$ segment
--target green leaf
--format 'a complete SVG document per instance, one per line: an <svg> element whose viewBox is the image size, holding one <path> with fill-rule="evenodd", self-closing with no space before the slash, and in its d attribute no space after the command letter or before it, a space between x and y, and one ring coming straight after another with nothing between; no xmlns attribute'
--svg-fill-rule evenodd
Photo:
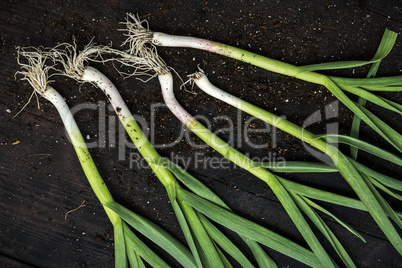
<svg viewBox="0 0 402 268"><path fill-rule="evenodd" d="M345 91L347 91L356 95L363 99L371 102L377 105L397 113L402 114L401 105L397 103L388 100L382 97L377 96L374 94L361 88L357 87L340 87ZM364 106L365 103L363 102L359 99L358 102L360 105Z"/></svg>
<svg viewBox="0 0 402 268"><path fill-rule="evenodd" d="M195 243L189 226L188 225L187 221L179 205L175 199L170 199L173 208L177 219L180 225L182 231L189 246L198 267L202 267L203 266Z"/></svg>
<svg viewBox="0 0 402 268"><path fill-rule="evenodd" d="M121 219L119 219L114 225L114 236L115 256L115 267L118 268L125 268L128 266L126 254L125 240L124 238L123 223Z"/></svg>
<svg viewBox="0 0 402 268"><path fill-rule="evenodd" d="M385 150L355 138L344 135L332 134L323 134L321 135L316 135L317 138L321 138L326 140L327 142L332 143L341 143L349 145L361 150L362 150L379 157L396 164L402 166L402 158Z"/></svg>
<svg viewBox="0 0 402 268"><path fill-rule="evenodd" d="M185 267L196 267L195 261L189 250L181 244L181 243L168 233L155 224L144 218L134 213L126 208L115 202L109 202L104 205L109 208L115 212L124 220L134 228L163 249L167 252ZM150 264L151 264L149 259L144 256L137 250L135 251Z"/></svg>
<svg viewBox="0 0 402 268"><path fill-rule="evenodd" d="M393 189L400 191L402 191L402 181L393 178L373 170L369 168L350 158L349 159L349 160L358 171L367 175L374 178L386 186Z"/></svg>
<svg viewBox="0 0 402 268"><path fill-rule="evenodd" d="M209 267L224 267L219 255L215 248L213 243L210 238L197 215L191 206L186 203L182 201L178 201L181 208L194 235L199 246L199 249L202 254L200 254L201 259L204 266Z"/></svg>
<svg viewBox="0 0 402 268"><path fill-rule="evenodd" d="M378 97L382 100L387 103L391 106L393 107L401 113L402 113L402 104L397 103L382 97Z"/></svg>
<svg viewBox="0 0 402 268"><path fill-rule="evenodd" d="M281 253L313 267L322 267L322 264L312 252L285 238L257 224L243 218L229 211L183 189L176 191L179 198L203 214L207 217L233 231L260 243Z"/></svg>
<svg viewBox="0 0 402 268"><path fill-rule="evenodd" d="M207 231L209 235L217 245L218 245L226 252L236 260L241 266L242 267L254 267L238 248L217 228L205 217L200 213L198 211L197 214L206 231Z"/></svg>
<svg viewBox="0 0 402 268"><path fill-rule="evenodd" d="M337 238L321 218L305 201L309 199L306 199L292 193L292 196L298 205L316 226L324 235L330 243L337 253L342 260L346 267L356 267L352 260L346 251Z"/></svg>
<svg viewBox="0 0 402 268"><path fill-rule="evenodd" d="M164 166L170 170L179 180L191 190L195 193L204 198L226 209L230 210L228 206L215 194L208 188L194 177L186 171L179 166L168 160L163 158L160 162ZM263 250L256 242L246 238L240 235L252 251L254 256L261 267L275 267L275 263Z"/></svg>
<svg viewBox="0 0 402 268"><path fill-rule="evenodd" d="M233 267L224 254L216 244L214 242L214 246L216 250L217 251L219 256L222 261L223 264L225 268L231 268Z"/></svg>
<svg viewBox="0 0 402 268"><path fill-rule="evenodd" d="M402 85L402 75L397 76L373 78L349 78L341 77L327 76L340 87L350 86L357 87L361 87L367 90L380 91L400 91L399 89ZM398 90L393 90L394 87L397 87Z"/></svg>
<svg viewBox="0 0 402 268"><path fill-rule="evenodd" d="M241 236L243 240L244 240L251 250L259 266L259 267L276 268L277 268L277 266L273 259L268 256L267 254L258 243L243 236Z"/></svg>
<svg viewBox="0 0 402 268"><path fill-rule="evenodd" d="M383 191L389 195L400 201L402 201L402 196L390 190L381 183L375 179L370 177L369 178L371 183L379 189Z"/></svg>
<svg viewBox="0 0 402 268"><path fill-rule="evenodd" d="M138 256L137 261L138 259L138 264L139 268L146 268L145 264L144 263L141 258L137 255Z"/></svg>
<svg viewBox="0 0 402 268"><path fill-rule="evenodd" d="M393 92L397 92L402 91L402 86L394 86L390 85L392 86L362 86L365 90L372 91L376 91Z"/></svg>
<svg viewBox="0 0 402 268"><path fill-rule="evenodd" d="M401 135L391 128L378 118L362 106L350 100L342 91L339 87L330 80L327 80L324 84L331 92L356 115L360 118L373 129L385 139L392 145L400 151L402 152L402 139Z"/></svg>
<svg viewBox="0 0 402 268"><path fill-rule="evenodd" d="M273 191L280 202L286 211L301 234L317 257L322 263L322 265L326 265L333 268L333 261L321 244L318 240L311 228L297 206L294 202L289 193L283 186L276 178L272 173L268 173L265 169L261 169L253 168L253 170L249 170L253 174L267 183Z"/></svg>
<svg viewBox="0 0 402 268"><path fill-rule="evenodd" d="M333 267L333 262L328 254L320 243L299 209L291 198L288 193L274 176L274 175L265 169L258 166L249 158L239 152L214 134L197 121L193 120L188 126L195 134L229 160L250 172L262 180L266 182L275 194L284 208L303 237L325 267L326 266Z"/></svg>
<svg viewBox="0 0 402 268"><path fill-rule="evenodd" d="M387 140L392 145L401 152L402 152L402 135L389 126L364 107L359 104L356 103L357 107L362 111L371 122L373 122L376 127L376 128L375 130ZM376 129L377 129L381 130L382 131L378 131Z"/></svg>
<svg viewBox="0 0 402 268"><path fill-rule="evenodd" d="M135 263L135 259L139 267L141 267L142 259L138 256L140 256L150 264L154 267L170 267L157 255L145 244L135 235L125 223L123 223L124 236L126 243L127 253L129 257L130 263Z"/></svg>
<svg viewBox="0 0 402 268"><path fill-rule="evenodd" d="M360 200L353 198L348 197L330 192L311 187L287 180L278 176L276 176L285 187L291 192L295 194L299 194L299 195L321 201L350 208L364 211L368 211L364 204ZM398 214L398 217L402 217L402 214ZM358 163L353 163L356 167ZM391 185L395 184L392 180ZM354 159L348 159L352 162ZM366 172L366 174L370 174L370 172ZM385 178L390 179L395 180L392 178ZM383 175L378 173L378 174Z"/></svg>
<svg viewBox="0 0 402 268"><path fill-rule="evenodd" d="M370 178L367 176L363 174L362 175L362 176L365 180L367 184L373 193L376 197L378 201L384 210L385 211L386 211L390 218L396 223L398 227L402 229L402 222L401 220L385 199L380 195L371 182ZM397 236L400 240L400 238L397 234Z"/></svg>
<svg viewBox="0 0 402 268"><path fill-rule="evenodd" d="M279 176L276 176L277 178L286 188L290 192L297 194L317 200L326 202L342 206L360 210L367 211L366 207L364 205L361 201L354 198L348 197L330 192L291 181L283 178Z"/></svg>
<svg viewBox="0 0 402 268"><path fill-rule="evenodd" d="M145 268L145 266L140 256L133 250L128 250L127 252L127 256L129 260L130 266L130 268Z"/></svg>
<svg viewBox="0 0 402 268"><path fill-rule="evenodd" d="M352 123L350 136L354 138L358 139L360 133L360 129L361 119L355 114L354 113ZM358 152L358 148L354 147L355 146L350 146L350 153L351 157L355 160L357 159ZM363 98L359 97L358 99L358 103L363 106L366 104L366 100Z"/></svg>
<svg viewBox="0 0 402 268"><path fill-rule="evenodd" d="M214 193L207 187L197 179L190 174L185 170L179 166L167 159L161 157L160 164L161 164L172 172L176 177L180 181L193 192L202 197L223 207L228 209L227 205Z"/></svg>
<svg viewBox="0 0 402 268"><path fill-rule="evenodd" d="M379 105L380 105L384 102L379 101L374 94L364 91L364 89L354 88L351 92L359 96L357 103L364 107L367 101L368 100ZM386 29L379 47L376 54L381 54L381 50L386 51L385 45L391 50L396 40L396 34L391 38L388 37L389 35ZM351 137L356 138L356 140L359 136L359 132L361 120L355 113L354 116L351 131ZM375 76L379 67L381 60L373 63L367 75L368 78ZM351 153L351 157L356 160L358 152L358 148L350 146ZM347 91L347 88L342 88Z"/></svg>
<svg viewBox="0 0 402 268"><path fill-rule="evenodd" d="M307 65L299 67L301 72L325 70L330 70L350 68L357 67L368 64L372 63L376 63L381 60L389 54L392 49L397 38L398 34L390 30L386 29L383 36L379 46L375 55L370 61L345 61L335 62L323 63L319 64Z"/></svg>
<svg viewBox="0 0 402 268"><path fill-rule="evenodd" d="M360 199L364 204L371 215L381 229L398 252L402 254L402 241L400 236L392 224L389 220L387 216L388 213L386 212L377 197L370 188L368 184L365 182L363 174L359 174L356 170L353 165L346 156L339 152L337 155L337 164L338 169L343 176L348 182Z"/></svg>
<svg viewBox="0 0 402 268"><path fill-rule="evenodd" d="M256 165L261 167L266 168L273 172L294 173L292 172L299 173L315 173L334 172L338 172L337 168L333 166L323 163L314 162L294 161L282 161L278 162L268 162L256 163Z"/></svg>
<svg viewBox="0 0 402 268"><path fill-rule="evenodd" d="M342 226L350 232L356 236L364 242L366 242L366 240L355 230L350 226L342 221L330 212L322 207L320 206L316 203L312 201L307 198L302 196L303 200L311 207L315 208L315 209L320 211L326 214L332 218Z"/></svg>

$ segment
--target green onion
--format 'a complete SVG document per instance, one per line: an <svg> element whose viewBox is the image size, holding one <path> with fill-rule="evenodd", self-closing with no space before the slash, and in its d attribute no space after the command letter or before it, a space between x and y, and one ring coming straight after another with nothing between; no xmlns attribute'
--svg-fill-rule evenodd
<svg viewBox="0 0 402 268"><path fill-rule="evenodd" d="M27 80L37 93L51 102L57 109L72 143L85 174L95 194L104 208L114 228L115 240L115 266L120 268L127 267L127 256L130 260L130 264L135 257L137 262L141 263L141 257L154 267L170 267L136 236L122 219L128 214L131 221L126 221L135 229L160 246L174 257L180 261L183 266L188 267L196 267L193 259L188 249L169 234L148 220L123 207L114 201L105 183L101 177L89 152L79 129L64 99L55 89L48 85L48 71L54 67L45 67L45 62L46 56L38 50L31 52L23 49L18 51L18 62L25 70L17 72L23 76L22 80ZM27 58L28 64L20 63L19 56L23 56ZM117 206L122 211L113 211L110 207Z"/></svg>
<svg viewBox="0 0 402 268"><path fill-rule="evenodd" d="M376 64L382 59L388 55L391 50L396 39L396 33L386 29L382 40L375 56L370 61L355 61L335 62L301 66L296 66L266 57L241 49L231 46L203 39L193 37L179 36L171 35L159 32L153 32L142 26L143 21L141 21L134 15L128 14L125 24L128 38L125 43L131 44L131 54L137 54L148 42L158 46L177 47L189 47L209 51L251 64L273 72L297 78L324 86L357 116L372 128L399 151L402 152L402 135L391 128L379 119L373 115L370 116L346 96L342 89L346 87L355 94L359 95L361 91L356 90L352 87L373 88L376 90L390 90L390 87L397 87L399 91L402 84L402 76L397 76L382 78L368 78L364 79L346 78L328 76L315 72L322 70L351 68L373 63Z"/></svg>
<svg viewBox="0 0 402 268"><path fill-rule="evenodd" d="M175 98L173 92L173 79L168 69L162 60L158 57L153 48L144 47L136 56L140 56L150 61L150 65L156 72L160 83L163 96L166 104L176 117L205 142L231 161L255 175L266 182L272 189L299 230L323 264L333 265L332 261L326 252L318 242L314 234L305 220L294 200L297 196L291 196L291 194L281 182L282 179L274 175L262 167L262 164L256 163L231 147L226 143L212 133L197 121L186 111L182 108ZM315 143L327 146L323 141L318 142L312 134L309 139ZM342 255L344 260L349 260L345 251L337 251ZM318 219L315 223L323 226ZM322 227L322 232L328 228ZM293 131L297 131L296 126ZM320 170L325 169L321 166ZM334 245L338 243L335 240ZM333 237L331 235L326 237ZM300 204L300 208L303 209Z"/></svg>
<svg viewBox="0 0 402 268"><path fill-rule="evenodd" d="M362 201L374 219L397 250L398 252L402 253L402 249L401 238L386 216L395 214L387 212L381 202L375 194L365 182L366 180L361 176L362 165L356 166L354 161L344 155L335 147L328 144L319 137L324 137L328 139L335 137L337 140L365 150L380 156L397 164L402 164L401 159L397 156L358 140L348 137L336 135L317 136L306 130L284 119L225 92L211 84L203 72L199 72L192 76L194 81L200 89L208 94L225 102L270 124L298 138L330 156L335 165L344 178L345 178ZM370 180L374 180L370 176Z"/></svg>
<svg viewBox="0 0 402 268"><path fill-rule="evenodd" d="M85 47L83 52L75 53L75 46L64 44L67 48L61 51L60 47L51 50L50 55L57 55L55 60L61 63L65 69L64 74L68 75L67 70L76 79L94 84L104 91L133 142L165 187L172 205L190 248L198 265L204 265L223 266L227 261L220 252L221 249L228 249L227 253L237 254L239 250L234 250L233 244L229 244L227 239L223 239L223 234L212 233L206 218L200 219L198 211L211 219L240 234L252 251L258 263L265 267L272 267L276 266L256 242L256 241L309 265L316 267L320 265L317 259L312 253L287 239L276 234L247 220L241 220L239 224L230 224L224 219L231 218L242 219L231 212L221 200L206 187L198 182L195 178L185 172L178 174L176 169L169 169L164 163L166 159L162 158L150 143L133 117L116 89L109 79L92 67L83 65L86 60L91 59L89 53L84 52L94 48L90 46ZM112 203L105 205L118 213L124 220L131 223L131 216L127 213L118 204ZM148 66L141 66L143 59L129 55L125 55L121 52L113 51L113 53L131 61L139 62L138 70L149 68ZM183 190L176 178L188 186L196 195ZM191 196L192 200L197 197L202 195L194 205L181 198ZM255 238L255 233L256 228L268 236ZM245 263L245 256L232 256L240 262ZM223 209L217 216L213 211L217 206ZM220 249L210 245L222 245ZM204 211L200 211L201 208L211 208ZM86 55L86 57L79 56Z"/></svg>

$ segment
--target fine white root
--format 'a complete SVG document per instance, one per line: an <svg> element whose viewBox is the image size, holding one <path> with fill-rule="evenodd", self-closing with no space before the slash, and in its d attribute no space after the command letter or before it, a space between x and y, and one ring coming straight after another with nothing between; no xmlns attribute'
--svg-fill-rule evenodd
<svg viewBox="0 0 402 268"><path fill-rule="evenodd" d="M128 38L123 42L122 46L128 43L130 47L129 52L130 54L135 55L137 54L138 50L140 50L147 46L147 44L151 43L153 38L153 32L149 30L149 26L147 20L140 20L138 16L128 13L127 12L126 22L120 22L127 27L124 29L120 29L120 31L125 31L124 35ZM142 26L146 23L146 27Z"/></svg>
<svg viewBox="0 0 402 268"><path fill-rule="evenodd" d="M127 54L122 54L121 53L122 57L116 60L126 66L135 68L132 73L124 73L120 71L118 72L125 77L138 76L148 76L149 78L145 80L137 77L140 81L146 82L160 74L165 74L170 72L166 64L163 60L158 54L156 48L153 46L144 46L141 50L137 50L135 55Z"/></svg>
<svg viewBox="0 0 402 268"><path fill-rule="evenodd" d="M22 75L21 80L26 81L34 88L33 92L26 103L13 117L14 118L20 114L27 106L35 95L38 109L40 109L39 99L37 94L43 96L48 87L48 83L50 83L49 78L50 77L48 73L50 69L53 69L53 66L46 66L46 56L41 50L32 47L28 48L23 48L17 47L17 63L21 66L23 70L15 72L15 76ZM23 63L21 60L21 56L26 58L27 63Z"/></svg>
<svg viewBox="0 0 402 268"><path fill-rule="evenodd" d="M79 206L73 209L66 212L65 215L65 220L67 219L67 215L78 210L79 209L86 206L86 200L84 200Z"/></svg>
<svg viewBox="0 0 402 268"><path fill-rule="evenodd" d="M61 74L72 78L79 81L84 72L85 68L89 61L104 63L113 60L115 56L111 58L107 59L103 59L102 54L119 55L116 57L122 57L121 55L123 52L116 50L108 46L96 45L91 42L83 48L85 49L78 52L77 47L75 40L74 39L73 44L63 43L55 47L50 49L47 54L49 58L53 59L54 62L62 65L64 70L61 73Z"/></svg>
<svg viewBox="0 0 402 268"><path fill-rule="evenodd" d="M17 60L18 64L22 67L23 71L17 71L15 75L20 75L24 76L20 79L26 81L32 86L36 93L43 95L46 90L48 85L51 81L49 79L49 70L54 69L53 66L46 66L46 62L47 56L44 52L39 49L31 47L31 48L23 48L17 47ZM21 62L21 56L26 58L27 63ZM29 49L32 51L27 51Z"/></svg>
<svg viewBox="0 0 402 268"><path fill-rule="evenodd" d="M84 50L78 51L76 44L74 40L73 44L65 43L59 45L49 50L46 55L56 63L62 64L63 70L58 73L74 79L79 82L84 82L81 77L83 76L89 61L103 63L110 61L115 61L127 67L134 68L134 72L128 73L117 70L124 77L129 77L135 75L145 75L153 77L156 70L160 70L159 66L165 65L165 63L155 56L156 57L150 56L156 53L147 52L151 49L149 48L144 49L139 56L130 54L127 52L114 49L109 46L95 45L91 42L82 49ZM105 54L109 55L107 59L103 58Z"/></svg>
<svg viewBox="0 0 402 268"><path fill-rule="evenodd" d="M55 106L58 111L68 133L71 141L76 148L85 148L85 143L80 135L78 127L67 104L61 95L53 88L49 84L54 81L48 79L54 74L49 75L49 70L54 69L54 65L46 66L46 61L48 53L36 48L18 48L17 53L17 61L22 67L23 71L18 71L15 75L22 75L21 80L27 81L33 87L35 92L49 101ZM27 63L23 63L20 58L21 55L27 59Z"/></svg>

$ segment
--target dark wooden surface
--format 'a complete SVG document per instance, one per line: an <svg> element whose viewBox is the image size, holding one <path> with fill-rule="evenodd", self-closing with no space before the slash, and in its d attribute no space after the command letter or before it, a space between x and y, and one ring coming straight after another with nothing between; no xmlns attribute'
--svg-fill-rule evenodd
<svg viewBox="0 0 402 268"><path fill-rule="evenodd" d="M16 46L53 46L76 38L80 48L93 38L96 43L118 46L125 38L117 31L127 12L137 13L148 20L152 30L176 34L197 36L233 45L294 64L307 64L336 60L367 59L373 57L385 27L401 33L401 11L397 1L276 1L90 1L4 1L0 2L0 119L0 267L113 267L113 236L112 227L88 184L54 107L44 99L40 99L40 110L36 106L36 100L32 100L22 113L13 118L27 101L32 90L26 83L14 79L14 74L19 68L16 62ZM190 49L160 49L160 54L182 77L196 71L197 64L201 64L213 83L232 93L300 124L311 114L336 100L325 88L274 74L219 56ZM103 177L115 198L124 205L155 222L183 241L182 236L163 187L149 169L130 168L128 159L119 159L118 147L108 142L103 147L90 149ZM212 189L236 212L303 244L300 236L268 187L260 181L238 168L228 170L196 168L193 160L188 170ZM327 222L339 237L359 267L397 267L401 259L368 214L335 206L324 205L359 231L367 241L365 245L328 218ZM112 65L97 65L100 69L116 83L132 112L150 122L152 104L163 102L156 79L145 84L133 79L124 80L117 74ZM177 99L192 113L212 118L219 115L238 117L237 111L201 93L195 87L196 96L177 89ZM314 160L299 141L279 132L277 147L257 150L248 147L243 138L238 148L254 157L260 157L274 153L288 160ZM80 86L71 80L58 77L53 86L63 94L71 107L84 103L105 104L105 97L90 85ZM338 175L303 174L286 176L318 187L353 196L352 191ZM167 112L159 112L155 122L155 143L162 144L174 139L181 128L180 122ZM76 119L84 134L94 141L100 137L98 127L99 115L97 111L86 110L78 113ZM165 156L175 155L194 160L196 152L213 157L219 157L213 150L194 149L183 140L171 148L158 150ZM379 74L384 76L399 74L401 69L400 37L394 49L381 66ZM401 169L361 153L360 161L395 177L400 177ZM370 108L398 131L402 130L401 117L370 104ZM339 123L341 133L348 133L353 115L340 104L340 115L334 120ZM362 139L396 152L363 124ZM281 267L302 267L300 263L267 249ZM249 137L256 143L269 143L272 137L266 134ZM225 122L212 121L213 131L228 126ZM383 94L396 102L402 101L399 93ZM363 77L368 68L355 69L355 76ZM86 205L65 217L65 213L77 207L85 200ZM323 124L312 129L317 133L326 132ZM327 243L320 237L332 256L338 259ZM174 266L177 265L165 254L155 249ZM244 124L249 117L241 113L240 123ZM349 69L338 73L345 75L353 75ZM106 120L113 117L113 112L106 112ZM136 150L127 148L125 157ZM261 125L258 121L254 121L258 129ZM241 242L229 232L236 242ZM224 139L230 136L220 133ZM111 137L106 133L106 142Z"/></svg>

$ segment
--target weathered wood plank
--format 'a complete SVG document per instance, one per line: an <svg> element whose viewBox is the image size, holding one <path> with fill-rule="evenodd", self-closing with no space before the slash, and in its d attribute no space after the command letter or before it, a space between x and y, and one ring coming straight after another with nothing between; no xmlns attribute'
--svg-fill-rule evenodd
<svg viewBox="0 0 402 268"><path fill-rule="evenodd" d="M13 267L113 267L113 236L112 227L87 183L55 109L41 98L41 110L37 109L34 99L18 117L12 118L26 102L32 89L22 82L14 79L14 74L17 69L15 46L53 46L62 42L70 42L73 35L81 48L94 37L96 42L106 44L112 41L115 47L125 38L116 30L127 12L133 12L149 20L152 29L177 34L199 36L238 46L295 64L306 64L339 59L369 59L374 54L385 26L400 32L402 23L394 15L395 5L377 10L377 2L365 8L342 1L303 1L292 4L286 1L262 1L254 4L240 1L223 2L149 1L99 1L95 3L70 0L63 4L55 3L44 4L39 1L3 1L0 5L0 114L2 125L0 133L0 262ZM325 89L293 79L273 74L215 55L188 49L161 49L159 54L183 76L196 70L197 64L201 63L213 82L232 93L300 124L313 112L336 100ZM99 133L99 122L102 116L98 109L78 112L76 118L85 136L89 135L89 141L97 141L104 134L106 146L90 149L102 175L116 199L131 209L149 218L182 240L183 238L163 188L148 169L130 168L129 155L137 151L128 148L120 155L118 125L113 126L113 113L105 110L106 133ZM276 199L265 184L240 169L213 169L195 165L197 152L203 157L221 157L211 150L194 149L183 139L173 147L159 150L163 156L178 156L190 161L189 171L210 187L238 213L301 243L301 238ZM362 233L369 243L364 244L331 221L326 220L341 240L359 267L396 267L400 257L367 214L328 205L332 211ZM96 65L114 80L133 113L140 114L150 125L153 104L163 103L156 80L145 84L132 79L122 80L109 63L108 65ZM256 150L247 145L244 135L234 134L235 145L242 151L250 153L252 157L263 157L272 153L290 160L311 159L301 143L283 134L278 134L277 143L273 144L271 134L253 135L248 138L255 143L270 143L267 148ZM243 129L248 118L245 114L240 117L236 110L200 93L196 96L177 90L178 100L191 112L211 119L215 116L226 115L234 120L234 127ZM57 76L55 86L65 97L72 108L83 103L105 105L105 99L100 92L87 85L80 87L74 82ZM163 109L155 120L155 143L168 143L178 136L182 125ZM288 177L341 193L353 195L350 189L337 175L289 175ZM397 75L401 68L399 43L380 67L380 75ZM341 133L347 133L351 120L351 113L341 106L338 119ZM371 159L363 155L362 160L380 170L385 168L390 174L398 176L400 169ZM299 263L267 249L280 266L300 267ZM401 131L402 126L398 116L378 109L381 117ZM362 134L365 139L385 148L392 149L368 129L364 127ZM228 126L227 121L211 121L212 130ZM87 205L63 218L67 212L79 206L84 199ZM250 255L236 236L228 232L231 237ZM400 94L388 94L394 101L400 101ZM166 254L155 249L174 266L175 264ZM316 126L315 131L325 131L325 124ZM358 69L355 75L364 76L364 70ZM230 135L221 133L222 137L229 139Z"/></svg>
<svg viewBox="0 0 402 268"><path fill-rule="evenodd" d="M0 254L0 262L2 266L2 267L15 268L35 268L38 266L34 266L27 263L22 262L19 260L14 259L4 255Z"/></svg>

